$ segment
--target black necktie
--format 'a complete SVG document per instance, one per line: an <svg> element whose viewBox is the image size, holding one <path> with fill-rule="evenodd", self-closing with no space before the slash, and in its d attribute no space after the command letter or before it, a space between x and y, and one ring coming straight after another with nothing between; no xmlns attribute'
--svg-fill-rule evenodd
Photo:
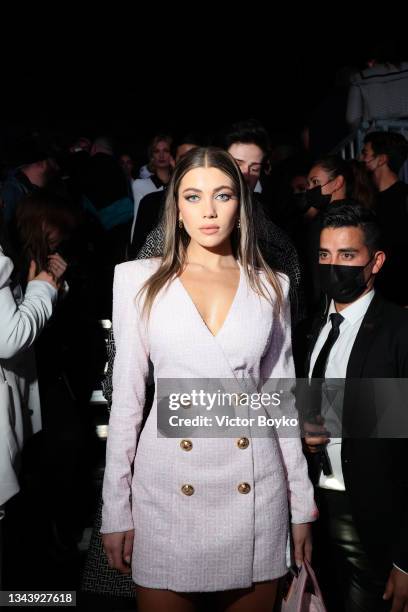
<svg viewBox="0 0 408 612"><path fill-rule="evenodd" d="M324 379L326 368L329 355L332 348L340 334L340 326L344 319L342 315L338 313L331 313L330 316L332 327L324 344L321 349L313 367L312 378L317 379ZM328 476L333 474L329 458L326 447L322 447L318 457L323 473ZM320 409L321 406L321 385L322 381L314 381L317 382L318 389L317 400ZM317 387L314 384L315 392Z"/></svg>
<svg viewBox="0 0 408 612"><path fill-rule="evenodd" d="M312 378L325 378L325 372L329 354L340 333L340 326L345 317L338 313L331 313L330 316L332 327L324 344L315 362L312 373Z"/></svg>

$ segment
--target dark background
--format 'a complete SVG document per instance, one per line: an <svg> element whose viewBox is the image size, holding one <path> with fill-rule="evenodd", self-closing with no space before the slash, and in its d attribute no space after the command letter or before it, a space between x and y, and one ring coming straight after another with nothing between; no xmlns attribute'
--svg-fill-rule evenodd
<svg viewBox="0 0 408 612"><path fill-rule="evenodd" d="M2 111L0 117L0 154L5 155L10 142L21 132L32 128L51 131L61 142L78 135L93 137L103 134L114 136L119 149L144 150L147 140L157 131L169 131L175 135L193 131L209 136L237 119L256 117L268 128L276 142L298 138L301 130L333 87L339 71L346 66L362 67L371 43L390 36L396 40L403 56L408 57L408 37L385 29L374 35L368 25L352 25L352 13L347 25L338 31L334 29L334 14L312 5L304 17L298 14L294 4L292 17L282 18L271 5L267 10L261 5L228 5L224 18L208 5L192 4L173 10L169 6L151 5L149 14L142 13L141 5L96 6L90 21L79 13L73 14L69 5L61 4L44 11L44 20L38 25L21 7L21 14L3 22L2 53Z"/></svg>

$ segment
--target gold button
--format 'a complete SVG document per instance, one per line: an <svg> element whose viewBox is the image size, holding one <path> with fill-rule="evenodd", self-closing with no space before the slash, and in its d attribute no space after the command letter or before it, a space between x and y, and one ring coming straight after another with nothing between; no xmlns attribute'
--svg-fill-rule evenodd
<svg viewBox="0 0 408 612"><path fill-rule="evenodd" d="M250 492L251 488L249 484L245 482L238 484L238 491L242 494L246 494Z"/></svg>
<svg viewBox="0 0 408 612"><path fill-rule="evenodd" d="M237 444L238 448L242 449L246 449L249 445L249 441L248 438L244 437L241 438L237 440Z"/></svg>
<svg viewBox="0 0 408 612"><path fill-rule="evenodd" d="M193 445L191 441L189 440L182 440L180 443L181 448L186 451L190 451L192 449Z"/></svg>
<svg viewBox="0 0 408 612"><path fill-rule="evenodd" d="M193 495L194 491L194 487L193 486L189 484L186 484L181 487L181 491L187 496L189 496Z"/></svg>

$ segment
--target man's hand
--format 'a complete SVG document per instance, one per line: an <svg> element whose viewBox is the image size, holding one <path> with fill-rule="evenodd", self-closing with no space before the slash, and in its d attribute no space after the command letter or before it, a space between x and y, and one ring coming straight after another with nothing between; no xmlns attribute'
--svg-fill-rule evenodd
<svg viewBox="0 0 408 612"><path fill-rule="evenodd" d="M392 599L392 605L391 612L408 612L408 574L405 573L394 567L393 568L389 577L383 597L386 601Z"/></svg>
<svg viewBox="0 0 408 612"><path fill-rule="evenodd" d="M106 534L102 534L103 547L108 560L109 567L116 569L124 574L130 574L131 570L130 566L131 562L134 536L134 530L130 530L125 532L117 532Z"/></svg>
<svg viewBox="0 0 408 612"><path fill-rule="evenodd" d="M303 426L305 434L304 439L306 446L308 451L313 454L319 452L322 446L324 446L330 441L329 434L324 425L322 417L316 417L316 423L304 422Z"/></svg>

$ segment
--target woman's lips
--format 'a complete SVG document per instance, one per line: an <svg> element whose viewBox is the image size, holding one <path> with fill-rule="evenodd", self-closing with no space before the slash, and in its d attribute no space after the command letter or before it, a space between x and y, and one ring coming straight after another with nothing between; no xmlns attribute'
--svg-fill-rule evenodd
<svg viewBox="0 0 408 612"><path fill-rule="evenodd" d="M200 228L200 231L205 234L212 234L216 233L219 229L219 227L209 227L207 228L203 227L205 228Z"/></svg>

